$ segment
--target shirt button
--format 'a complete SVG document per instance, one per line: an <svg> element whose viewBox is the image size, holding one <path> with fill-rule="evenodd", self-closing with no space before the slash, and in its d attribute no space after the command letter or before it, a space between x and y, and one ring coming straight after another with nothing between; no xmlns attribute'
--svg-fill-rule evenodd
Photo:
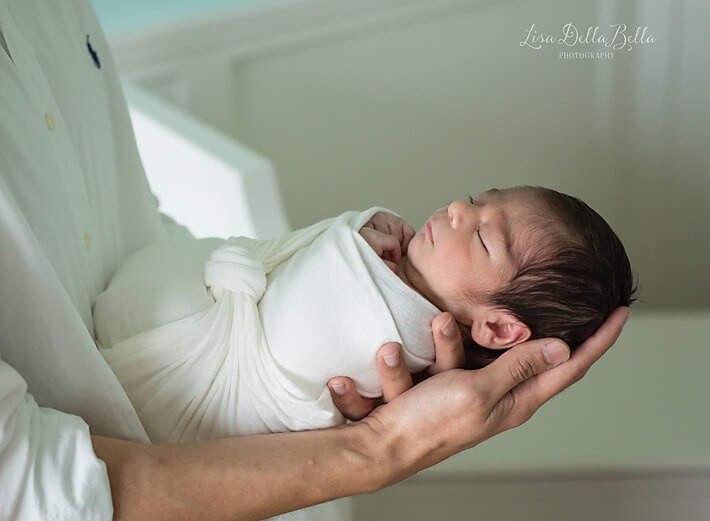
<svg viewBox="0 0 710 521"><path fill-rule="evenodd" d="M83 237L87 252L89 249L90 251L91 243L91 238L88 232L85 232Z"/></svg>
<svg viewBox="0 0 710 521"><path fill-rule="evenodd" d="M46 112L44 118L47 128L51 131L53 131L55 127L55 122L53 116L50 112Z"/></svg>

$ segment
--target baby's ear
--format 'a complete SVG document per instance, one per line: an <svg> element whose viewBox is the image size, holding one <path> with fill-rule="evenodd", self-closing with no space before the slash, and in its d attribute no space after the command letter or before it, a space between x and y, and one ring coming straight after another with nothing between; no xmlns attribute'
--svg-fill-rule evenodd
<svg viewBox="0 0 710 521"><path fill-rule="evenodd" d="M489 310L472 323L471 330L471 336L475 342L481 346L491 349L506 349L518 344L524 342L530 338L531 334L530 328L520 320L508 311L502 310Z"/></svg>

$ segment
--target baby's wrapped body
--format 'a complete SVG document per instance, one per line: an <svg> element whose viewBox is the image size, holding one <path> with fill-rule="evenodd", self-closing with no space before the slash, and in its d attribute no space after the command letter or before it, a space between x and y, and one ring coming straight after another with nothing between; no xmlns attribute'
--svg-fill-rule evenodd
<svg viewBox="0 0 710 521"><path fill-rule="evenodd" d="M405 349L405 360L410 370L421 370L433 362L434 352L430 323L439 310L395 275L357 232L379 208L361 212L349 212L274 240L261 241L241 237L228 240L211 239L157 243L133 255L97 300L94 315L97 336L104 356L122 384L153 442L189 441L253 433L320 428L342 423L343 419L331 401L326 382L338 374L352 377L363 396L381 395L376 366L376 352L385 341L401 342Z"/></svg>

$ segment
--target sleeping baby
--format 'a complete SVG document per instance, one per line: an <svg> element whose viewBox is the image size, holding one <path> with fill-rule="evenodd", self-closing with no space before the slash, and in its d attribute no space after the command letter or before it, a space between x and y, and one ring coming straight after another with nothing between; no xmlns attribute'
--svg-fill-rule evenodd
<svg viewBox="0 0 710 521"><path fill-rule="evenodd" d="M363 396L381 395L375 355L381 344L392 341L402 343L405 363L412 372L423 370L434 362L434 345L430 323L440 311L450 311L463 331L467 348L488 357L534 337L562 337L573 349L591 335L616 307L631 304L635 290L629 260L618 237L596 212L576 198L540 187L518 187L504 190L490 190L466 201L456 201L437 210L417 233L399 217L383 209L348 212L270 241L240 238L161 241L145 248L127 260L95 303L94 318L97 339L103 355L125 389L153 442L191 441L237 435L328 427L345 421L333 404L326 383L333 376L350 376Z"/></svg>

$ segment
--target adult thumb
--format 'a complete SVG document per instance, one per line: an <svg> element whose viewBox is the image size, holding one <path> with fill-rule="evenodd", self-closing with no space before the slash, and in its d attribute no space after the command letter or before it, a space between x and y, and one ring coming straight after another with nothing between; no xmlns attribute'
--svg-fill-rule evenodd
<svg viewBox="0 0 710 521"><path fill-rule="evenodd" d="M569 347L560 339L538 339L520 344L510 349L496 360L480 371L487 373L493 394L494 399L499 399L515 387L529 379L569 359L570 355Z"/></svg>

